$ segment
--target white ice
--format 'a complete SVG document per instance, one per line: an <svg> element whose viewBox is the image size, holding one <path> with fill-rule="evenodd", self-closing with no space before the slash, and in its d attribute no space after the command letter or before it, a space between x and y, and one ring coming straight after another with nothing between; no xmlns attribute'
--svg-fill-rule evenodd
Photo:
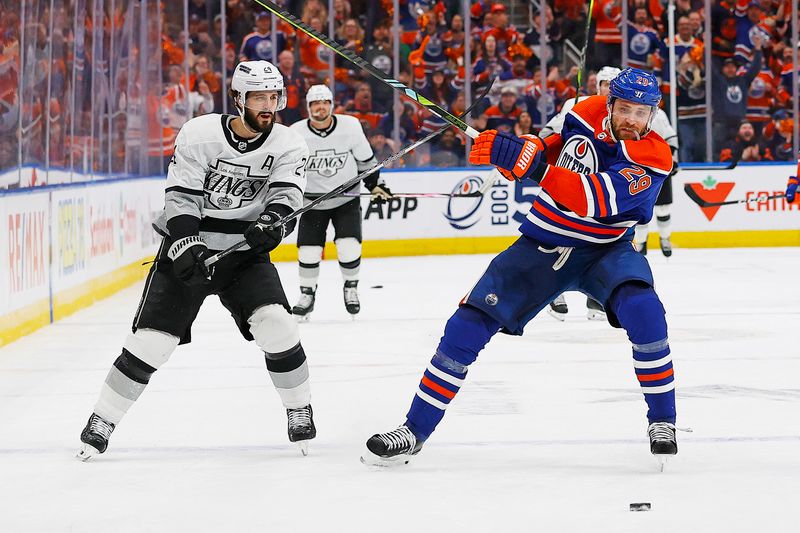
<svg viewBox="0 0 800 533"><path fill-rule="evenodd" d="M383 532L393 531L692 532L792 532L800 530L797 509L800 492L800 303L797 284L800 248L680 250L668 262L655 249L649 256L668 316L678 389L679 426L692 426L694 433L679 433L679 453L661 474L645 440L645 405L633 374L630 347L623 331L586 319L583 296L569 293L570 317L562 324L543 313L528 325L524 337L496 336L471 369L467 382L420 455L405 468L372 472L358 461L366 438L401 424L421 374L456 303L484 270L491 256L413 257L363 261L361 286L362 313L352 322L343 307L337 263L324 262L315 314L300 330L309 359L318 436L306 458L286 438L286 416L266 373L263 358L254 344L243 341L218 300L209 298L193 328L193 343L178 349L113 434L108 452L83 464L74 459L80 433L127 331L141 291L140 284L0 350L0 532L290 531ZM280 264L279 269L291 301L298 297L296 265ZM632 502L651 502L650 512L629 512Z"/></svg>

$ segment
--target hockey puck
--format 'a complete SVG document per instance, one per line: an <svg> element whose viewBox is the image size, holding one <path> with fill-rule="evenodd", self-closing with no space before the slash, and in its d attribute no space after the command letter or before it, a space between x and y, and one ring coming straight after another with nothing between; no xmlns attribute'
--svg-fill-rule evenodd
<svg viewBox="0 0 800 533"><path fill-rule="evenodd" d="M373 289L379 289L383 288L383 285L374 285L370 287Z"/></svg>
<svg viewBox="0 0 800 533"><path fill-rule="evenodd" d="M643 502L641 503L630 503L630 511L650 511L651 509L651 503L647 502Z"/></svg>

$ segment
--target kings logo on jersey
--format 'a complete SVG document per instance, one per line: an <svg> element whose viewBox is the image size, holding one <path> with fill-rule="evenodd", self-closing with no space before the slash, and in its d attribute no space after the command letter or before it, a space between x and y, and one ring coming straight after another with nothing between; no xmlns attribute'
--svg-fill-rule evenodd
<svg viewBox="0 0 800 533"><path fill-rule="evenodd" d="M349 152L338 153L333 149L327 149L323 150L319 150L309 157L306 167L306 171L313 171L324 177L330 177L336 174L340 169L344 168Z"/></svg>
<svg viewBox="0 0 800 533"><path fill-rule="evenodd" d="M269 176L256 176L250 175L250 166L238 165L224 161L218 160L215 165L211 164L204 181L204 188L205 196L209 203L219 209L234 209L240 207L244 204L253 200L266 185Z"/></svg>
<svg viewBox="0 0 800 533"><path fill-rule="evenodd" d="M587 137L580 135L576 135L569 138L565 143L560 154L556 165L580 174L588 174L596 172L598 167L598 157L592 143Z"/></svg>

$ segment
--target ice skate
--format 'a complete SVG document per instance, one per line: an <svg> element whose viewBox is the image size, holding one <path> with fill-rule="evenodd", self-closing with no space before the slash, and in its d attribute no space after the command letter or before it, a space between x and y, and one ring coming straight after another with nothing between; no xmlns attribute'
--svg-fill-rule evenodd
<svg viewBox="0 0 800 533"><path fill-rule="evenodd" d="M671 242L669 237L661 237L659 243L660 241L660 247L662 252L665 257L670 257L672 254L672 247Z"/></svg>
<svg viewBox="0 0 800 533"><path fill-rule="evenodd" d="M677 454L677 446L675 428L674 424L666 422L654 422L649 425L648 432L651 452L656 458L660 466L660 470L663 471L669 457Z"/></svg>
<svg viewBox="0 0 800 533"><path fill-rule="evenodd" d="M298 317L298 321L303 322L308 321L311 313L314 309L315 299L315 289L310 287L300 287L301 295L296 305L292 309L292 313Z"/></svg>
<svg viewBox="0 0 800 533"><path fill-rule="evenodd" d="M112 432L115 428L115 425L105 420L99 416L93 413L88 420L86 425L80 435L80 439L83 444L76 457L82 461L86 461L95 455L104 453L108 446L108 441Z"/></svg>
<svg viewBox="0 0 800 533"><path fill-rule="evenodd" d="M643 255L647 255L647 241L645 240L640 243L634 242L634 247L636 251L641 253Z"/></svg>
<svg viewBox="0 0 800 533"><path fill-rule="evenodd" d="M587 297L586 308L587 306L587 320L594 320L603 321L607 320L607 316L602 305L594 299Z"/></svg>
<svg viewBox="0 0 800 533"><path fill-rule="evenodd" d="M353 316L359 313L360 309L360 304L357 291L358 280L349 280L344 282L343 293L344 303L348 313Z"/></svg>
<svg viewBox="0 0 800 533"><path fill-rule="evenodd" d="M560 321L565 321L568 311L568 307L565 298L563 294L561 294L549 304L548 313L553 317Z"/></svg>
<svg viewBox="0 0 800 533"><path fill-rule="evenodd" d="M407 464L412 456L419 452L424 442L418 440L413 432L406 425L402 425L396 429L386 433L376 434L369 438L366 444L366 449L360 459L362 463L369 466L386 467L393 467Z"/></svg>
<svg viewBox="0 0 800 533"><path fill-rule="evenodd" d="M290 442L296 442L304 456L308 456L308 441L315 438L316 434L316 429L313 420L313 411L311 405L294 409L287 409L288 425L288 435Z"/></svg>

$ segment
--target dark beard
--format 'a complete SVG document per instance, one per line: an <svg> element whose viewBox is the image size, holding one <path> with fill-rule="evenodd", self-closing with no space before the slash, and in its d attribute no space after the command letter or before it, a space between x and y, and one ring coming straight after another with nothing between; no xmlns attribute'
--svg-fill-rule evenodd
<svg viewBox="0 0 800 533"><path fill-rule="evenodd" d="M256 118L258 113L256 113L256 117L252 116L249 109L245 109L244 120L251 131L268 134L271 130L273 126L275 119L275 113L272 113L272 119L267 126L262 128L259 124Z"/></svg>

